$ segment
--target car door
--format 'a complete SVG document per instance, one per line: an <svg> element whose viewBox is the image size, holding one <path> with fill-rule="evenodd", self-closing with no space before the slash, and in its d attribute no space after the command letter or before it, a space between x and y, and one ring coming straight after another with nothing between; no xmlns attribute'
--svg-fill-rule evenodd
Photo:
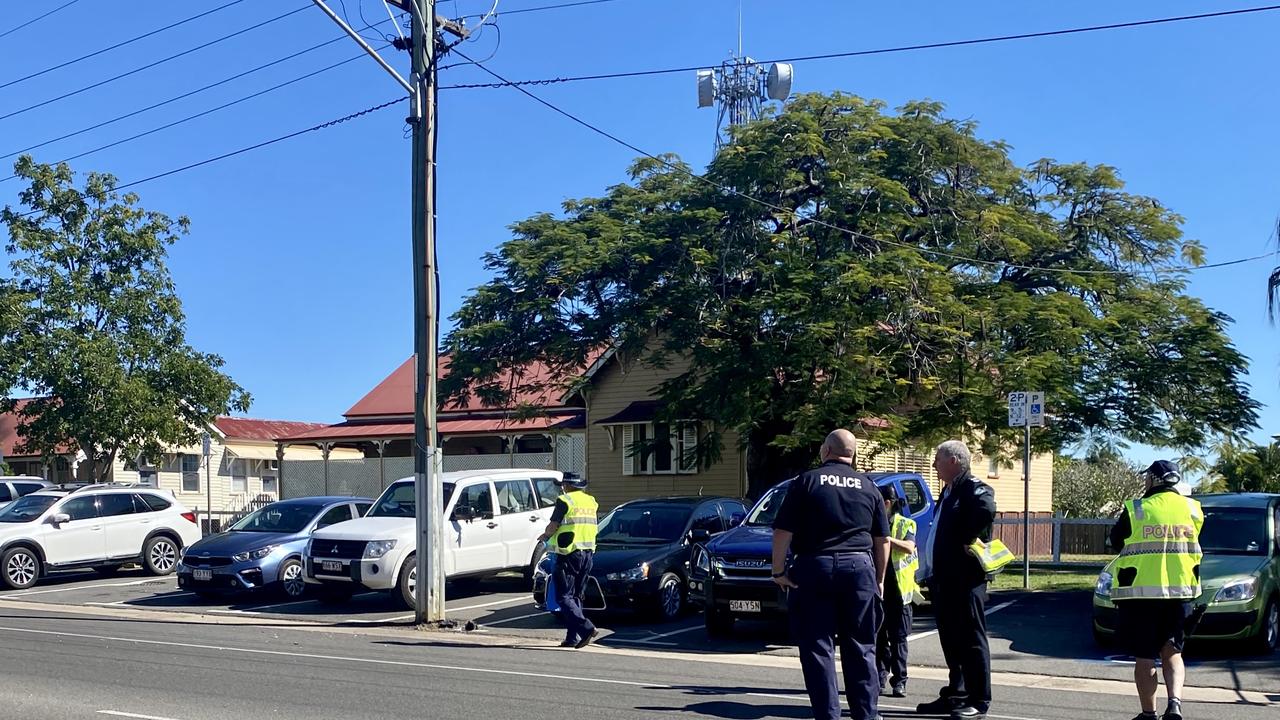
<svg viewBox="0 0 1280 720"><path fill-rule="evenodd" d="M16 499L16 494L11 489L8 483L0 482L0 506L7 504Z"/></svg>
<svg viewBox="0 0 1280 720"><path fill-rule="evenodd" d="M477 480L455 490L456 500L451 518L452 540L455 560L454 571L457 575L496 571L505 567L505 550L502 541L501 523L495 512L492 486L488 480Z"/></svg>
<svg viewBox="0 0 1280 720"><path fill-rule="evenodd" d="M534 550L550 516L550 511L540 510L531 478L502 479L494 482L507 567L524 567L532 562Z"/></svg>
<svg viewBox="0 0 1280 720"><path fill-rule="evenodd" d="M132 494L124 493L110 493L97 496L98 509L104 532L105 554L107 558L123 558L140 556L147 536L154 527L154 516L150 513L140 513Z"/></svg>
<svg viewBox="0 0 1280 720"><path fill-rule="evenodd" d="M345 503L331 507L322 514L316 522L314 530L319 530L343 522L353 519L353 510L351 505Z"/></svg>
<svg viewBox="0 0 1280 720"><path fill-rule="evenodd" d="M46 515L41 542L48 564L57 565L101 561L105 559L105 537L102 520L99 515L95 497L82 496L68 498ZM66 514L71 518L66 522L55 524L50 521L56 514Z"/></svg>

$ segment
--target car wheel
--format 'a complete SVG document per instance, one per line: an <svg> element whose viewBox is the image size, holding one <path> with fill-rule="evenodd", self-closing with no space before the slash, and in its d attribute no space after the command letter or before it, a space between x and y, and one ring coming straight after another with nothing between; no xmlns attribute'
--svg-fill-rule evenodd
<svg viewBox="0 0 1280 720"><path fill-rule="evenodd" d="M734 624L734 618L731 614L708 607L704 614L704 624L708 637L713 638L724 638L731 634Z"/></svg>
<svg viewBox="0 0 1280 720"><path fill-rule="evenodd" d="M1109 649L1115 647L1116 640L1113 634L1105 633L1098 629L1097 625L1091 623L1092 636L1095 643L1100 649Z"/></svg>
<svg viewBox="0 0 1280 720"><path fill-rule="evenodd" d="M100 577L113 577L120 572L122 565L109 565L96 567L93 569Z"/></svg>
<svg viewBox="0 0 1280 720"><path fill-rule="evenodd" d="M26 589L36 584L41 574L41 565L39 557L30 549L23 547L17 547L7 551L0 560L0 564L3 568L3 581L8 588L18 590Z"/></svg>
<svg viewBox="0 0 1280 720"><path fill-rule="evenodd" d="M303 565L298 559L290 558L282 563L278 572L278 587L280 594L289 599L299 599L306 593L306 584L304 580Z"/></svg>
<svg viewBox="0 0 1280 720"><path fill-rule="evenodd" d="M397 583L397 590L401 600L407 608L412 609L416 608L417 570L416 555L410 555L403 563Z"/></svg>
<svg viewBox="0 0 1280 720"><path fill-rule="evenodd" d="M352 589L341 585L325 583L319 586L316 592L317 598L321 603L331 605L343 604L349 601L353 594Z"/></svg>
<svg viewBox="0 0 1280 720"><path fill-rule="evenodd" d="M143 549L143 567L149 574L159 576L171 574L175 570L178 560L179 548L176 542L167 536L156 536L146 542Z"/></svg>
<svg viewBox="0 0 1280 720"><path fill-rule="evenodd" d="M1263 653L1271 653L1280 651L1280 601L1273 596L1264 608L1262 626L1254 642L1256 649Z"/></svg>
<svg viewBox="0 0 1280 720"><path fill-rule="evenodd" d="M684 583L680 576L673 573L664 573L659 580L656 601L654 609L655 614L660 620L669 621L678 618L684 608L685 603L684 592Z"/></svg>

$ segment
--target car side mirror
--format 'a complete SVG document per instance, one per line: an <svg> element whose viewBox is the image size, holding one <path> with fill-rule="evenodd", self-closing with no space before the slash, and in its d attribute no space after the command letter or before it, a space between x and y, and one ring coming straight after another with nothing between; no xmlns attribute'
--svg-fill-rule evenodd
<svg viewBox="0 0 1280 720"><path fill-rule="evenodd" d="M50 518L50 523L54 525L59 525L71 522L70 514L65 513L57 513Z"/></svg>
<svg viewBox="0 0 1280 720"><path fill-rule="evenodd" d="M745 513L733 513L730 519L730 523L731 527L738 527L745 521L746 515Z"/></svg>
<svg viewBox="0 0 1280 720"><path fill-rule="evenodd" d="M711 534L708 530L702 529L694 529L690 531L689 536L690 541L694 543L704 543L710 540Z"/></svg>
<svg viewBox="0 0 1280 720"><path fill-rule="evenodd" d="M474 508L467 506L459 506L454 509L453 520L460 521L473 522L476 518L476 514Z"/></svg>

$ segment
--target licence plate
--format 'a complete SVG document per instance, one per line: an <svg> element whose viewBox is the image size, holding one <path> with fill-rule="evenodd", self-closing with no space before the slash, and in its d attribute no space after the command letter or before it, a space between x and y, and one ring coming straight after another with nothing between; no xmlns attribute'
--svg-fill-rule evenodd
<svg viewBox="0 0 1280 720"><path fill-rule="evenodd" d="M757 601L731 600L729 604L729 608L731 612L751 612L758 613L762 611L761 602Z"/></svg>
<svg viewBox="0 0 1280 720"><path fill-rule="evenodd" d="M327 560L321 562L321 569L327 572L342 572L343 568L343 562Z"/></svg>
<svg viewBox="0 0 1280 720"><path fill-rule="evenodd" d="M213 572L208 569L193 569L192 572L193 579L199 581L207 581L212 580Z"/></svg>

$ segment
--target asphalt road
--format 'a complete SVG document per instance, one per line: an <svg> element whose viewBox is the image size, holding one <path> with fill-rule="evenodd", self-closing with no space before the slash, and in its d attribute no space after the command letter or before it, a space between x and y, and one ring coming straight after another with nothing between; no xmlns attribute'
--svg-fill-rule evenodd
<svg viewBox="0 0 1280 720"><path fill-rule="evenodd" d="M753 656L710 656L616 648L560 649L543 642L386 628L328 629L272 626L253 618L229 618L210 624L120 608L103 608L95 613L28 609L27 603L0 604L0 716L28 720L123 717L156 720L272 719L309 720L405 717L525 720L572 714L598 719L709 718L811 718L794 659ZM992 720L1074 720L1082 715L1129 718L1134 709L1131 697L1086 685L1065 690L998 684ZM1188 702L1189 719L1271 720L1279 707L1242 703L1223 693L1217 702ZM887 717L915 717L906 709L934 694L939 681L916 680L907 700L885 700Z"/></svg>

